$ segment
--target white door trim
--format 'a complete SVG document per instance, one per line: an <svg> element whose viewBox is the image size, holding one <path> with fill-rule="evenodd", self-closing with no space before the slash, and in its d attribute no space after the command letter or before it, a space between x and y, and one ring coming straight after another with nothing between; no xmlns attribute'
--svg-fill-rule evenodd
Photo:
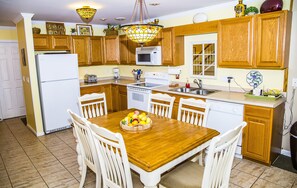
<svg viewBox="0 0 297 188"><path fill-rule="evenodd" d="M18 43L18 40L0 40L0 43Z"/></svg>

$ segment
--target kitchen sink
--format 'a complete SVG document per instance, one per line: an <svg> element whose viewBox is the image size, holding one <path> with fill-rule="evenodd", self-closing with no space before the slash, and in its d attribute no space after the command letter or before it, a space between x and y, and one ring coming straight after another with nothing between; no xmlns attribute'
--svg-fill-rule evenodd
<svg viewBox="0 0 297 188"><path fill-rule="evenodd" d="M198 89L193 91L192 91L189 93L200 95L206 95L216 92L216 90L212 90L202 89Z"/></svg>
<svg viewBox="0 0 297 188"><path fill-rule="evenodd" d="M182 88L172 89L169 91L174 91L178 92L187 93L201 95L206 95L216 92L216 90L201 89L197 88L190 88L180 87Z"/></svg>
<svg viewBox="0 0 297 188"><path fill-rule="evenodd" d="M186 93L189 93L197 89L198 88L192 88L180 87L182 88L172 89L169 91L173 91Z"/></svg>

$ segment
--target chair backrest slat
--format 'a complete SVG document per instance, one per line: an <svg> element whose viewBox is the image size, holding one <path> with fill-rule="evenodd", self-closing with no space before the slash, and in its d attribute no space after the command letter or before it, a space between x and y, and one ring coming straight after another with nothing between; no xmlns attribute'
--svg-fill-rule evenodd
<svg viewBox="0 0 297 188"><path fill-rule="evenodd" d="M78 143L80 147L83 159L91 169L96 173L96 169L99 169L99 161L97 156L97 152L95 150L95 146L92 138L91 131L89 125L90 124L86 119L82 118L70 110L68 108L68 113L69 113L74 126L74 129L77 136L78 142Z"/></svg>
<svg viewBox="0 0 297 188"><path fill-rule="evenodd" d="M105 93L94 93L90 94L87 94L82 96L78 98L79 102L80 110L81 110L81 114L84 118L88 119L100 116L105 115L107 114L107 110L106 99Z"/></svg>
<svg viewBox="0 0 297 188"><path fill-rule="evenodd" d="M246 122L242 122L240 125L233 129L220 136L213 138L210 144L206 158L205 168L204 171L202 183L202 188L211 188L228 187L234 155L239 138L241 136L243 127L246 126Z"/></svg>
<svg viewBox="0 0 297 188"><path fill-rule="evenodd" d="M102 174L103 183L103 187L124 188L131 188L133 187L130 169L125 144L122 135L118 133L114 133L104 128L98 126L92 123L90 126L92 130L92 134L95 144L96 149L98 153L99 160L101 165L100 166Z"/></svg>
<svg viewBox="0 0 297 188"><path fill-rule="evenodd" d="M165 117L170 118L171 118L172 114L173 105L174 103L175 97L172 97L167 94L164 94L158 93L156 94L151 94L150 106L149 111L154 114Z"/></svg>
<svg viewBox="0 0 297 188"><path fill-rule="evenodd" d="M188 99L180 98L177 120L192 124L205 127L209 110L209 104L202 100L197 100L192 98Z"/></svg>

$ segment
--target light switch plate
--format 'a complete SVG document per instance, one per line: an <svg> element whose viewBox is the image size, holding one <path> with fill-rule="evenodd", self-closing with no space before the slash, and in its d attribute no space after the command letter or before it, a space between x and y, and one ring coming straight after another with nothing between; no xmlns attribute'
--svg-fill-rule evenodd
<svg viewBox="0 0 297 188"><path fill-rule="evenodd" d="M296 90L297 86L297 78L293 78L292 83L293 88L295 88Z"/></svg>

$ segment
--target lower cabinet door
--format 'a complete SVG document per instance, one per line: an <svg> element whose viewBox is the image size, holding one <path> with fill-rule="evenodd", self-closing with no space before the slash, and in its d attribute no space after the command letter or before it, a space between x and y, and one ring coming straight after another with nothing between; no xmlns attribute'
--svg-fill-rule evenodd
<svg viewBox="0 0 297 188"><path fill-rule="evenodd" d="M244 128L243 135L243 144L242 148L243 156L260 161L264 162L265 163L269 163L270 151L270 145L271 145L269 136L270 134L270 120L265 118L256 117L250 116L245 116L245 121L247 122L247 126Z"/></svg>

